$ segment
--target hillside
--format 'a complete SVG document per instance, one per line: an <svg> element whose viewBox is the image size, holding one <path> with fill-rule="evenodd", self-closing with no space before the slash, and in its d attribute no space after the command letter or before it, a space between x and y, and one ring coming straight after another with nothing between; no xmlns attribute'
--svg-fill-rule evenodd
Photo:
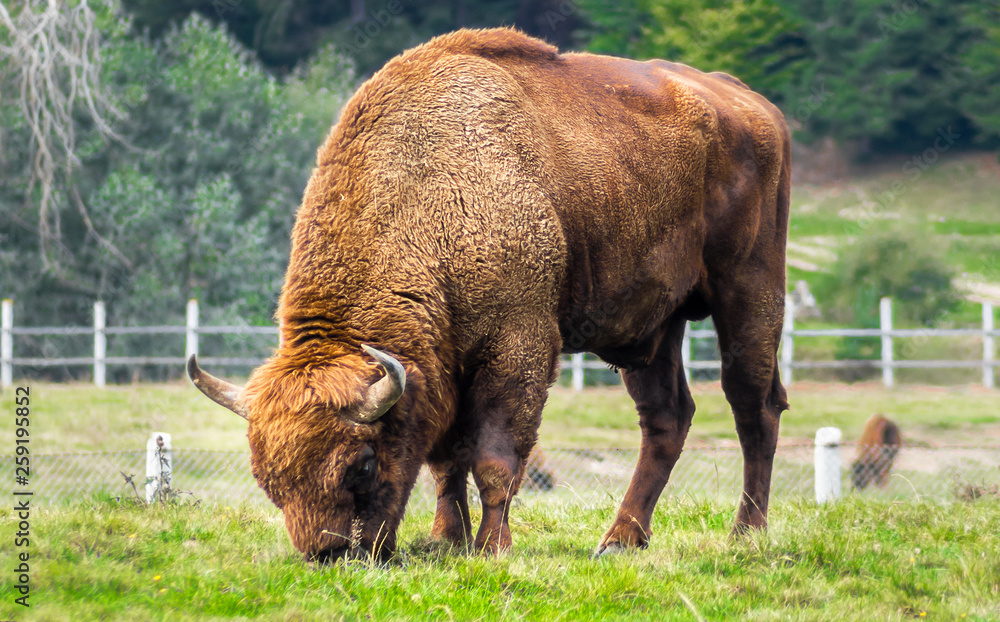
<svg viewBox="0 0 1000 622"><path fill-rule="evenodd" d="M866 234L897 228L912 232L931 246L942 250L944 261L956 268L960 275L954 282L965 298L972 301L989 300L1000 305L1000 163L995 152L952 155L930 151L906 159L893 159L861 168L845 179L823 184L800 183L793 187L791 224L788 250L789 284L804 279L813 287L820 275L836 261L838 251Z"/></svg>

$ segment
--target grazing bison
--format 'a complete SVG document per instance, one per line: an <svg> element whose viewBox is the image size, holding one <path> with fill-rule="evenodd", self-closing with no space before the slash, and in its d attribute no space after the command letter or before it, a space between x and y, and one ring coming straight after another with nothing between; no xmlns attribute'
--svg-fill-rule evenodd
<svg viewBox="0 0 1000 622"><path fill-rule="evenodd" d="M508 512L534 445L548 388L556 379L559 352L591 351L623 371L624 384L637 405L642 433L641 455L621 510L597 550L647 546L655 504L681 451L695 408L682 368L681 343L686 321L713 316L723 359L722 387L733 410L744 457L744 484L734 530L765 526L779 415L788 406L776 367L785 293L784 263L790 184L789 137L781 112L735 78L664 61L639 62L584 53L566 54L514 30L496 29L446 34L393 59L358 90L321 147L294 226L290 261L277 312L282 344L241 388L212 377L189 360L188 375L207 396L248 419L252 473L283 514L293 544L311 560L390 551L421 464L427 463L436 481L438 501L432 536L492 553L511 545ZM481 494L483 520L473 541L466 487L470 469Z"/></svg>
<svg viewBox="0 0 1000 622"><path fill-rule="evenodd" d="M867 421L858 443L858 454L852 465L852 483L855 489L862 490L873 483L880 487L885 486L900 445L900 432L897 425L880 414L874 414Z"/></svg>

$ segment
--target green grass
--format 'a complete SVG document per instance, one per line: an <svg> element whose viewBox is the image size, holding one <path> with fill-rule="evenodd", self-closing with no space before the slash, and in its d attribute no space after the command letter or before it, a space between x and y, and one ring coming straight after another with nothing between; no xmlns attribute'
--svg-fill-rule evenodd
<svg viewBox="0 0 1000 622"><path fill-rule="evenodd" d="M787 440L813 438L818 427L835 426L842 428L846 440L853 440L859 435L864 423L870 415L879 411L899 424L906 439L913 442L936 444L946 443L983 442L983 425L1000 424L997 393L975 388L944 389L923 387L904 387L890 391L871 384L858 385L799 383L788 388L791 409L781 416L781 437ZM639 439L638 419L632 402L623 388L589 390L579 393L564 389L552 390L543 418L540 441L543 447L637 447ZM692 391L697 408L688 441L710 443L720 440L737 440L732 413L717 382L694 384ZM949 421L953 433L943 437L938 433L940 421Z"/></svg>
<svg viewBox="0 0 1000 622"><path fill-rule="evenodd" d="M403 526L397 560L384 567L360 561L323 568L303 562L290 545L279 513L273 509L176 506L145 508L98 500L37 509L33 517L31 611L12 609L12 589L8 580L0 592L0 617L34 621L259 619L264 620L604 620L900 620L905 619L996 620L1000 615L1000 506L995 498L948 505L915 502L900 504L850 497L822 508L811 503L775 504L769 533L746 540L728 541L732 506L675 499L662 503L655 515L650 549L595 561L588 556L617 509L611 500L596 509L543 505L516 507L512 513L513 549L497 559L438 549L428 542L429 514L410 516ZM11 547L2 547L0 567L12 568ZM11 524L11 511L0 509L0 524Z"/></svg>
<svg viewBox="0 0 1000 622"><path fill-rule="evenodd" d="M498 560L440 550L427 541L432 516L422 512L410 514L402 527L398 560L384 567L357 562L322 569L303 562L288 540L280 512L271 506L174 505L147 509L96 497L34 507L31 520L32 609L14 609L12 580L0 585L0 619L43 621L256 619L263 620L409 619L504 620L648 619L653 620L899 620L908 618L988 620L1000 619L1000 505L995 494L970 503L894 502L850 493L836 505L820 507L804 501L776 501L771 508L772 529L748 542L727 540L736 497L707 500L674 494L662 499L655 516L650 550L594 561L588 555L613 519L619 499L599 498L593 508L522 494L511 514L514 548ZM32 383L32 452L141 449L152 429L172 432L174 448L246 450L245 422L208 401L187 383L107 387ZM910 387L889 391L876 386L803 383L790 387L791 410L782 417L783 440L810 439L818 427L837 424L851 441L871 412L883 412L901 424L905 441L920 444L982 442L1000 430L996 393L973 388L950 390ZM540 432L542 447L637 447L639 433L632 403L622 388L574 392L553 388ZM692 388L698 407L689 443L716 444L736 439L731 413L717 384L701 383ZM14 569L14 517L8 502L0 507L0 569ZM12 417L0 417L0 438L13 439ZM13 412L13 392L0 398L2 412Z"/></svg>
<svg viewBox="0 0 1000 622"><path fill-rule="evenodd" d="M192 449L245 450L247 446L245 421L208 400L187 381L165 384L142 384L111 386L102 390L90 384L76 383L63 384L24 382L31 390L31 442L35 451L44 453L143 449L151 431L171 432L173 446ZM13 423L12 417L1 417L0 422L0 438L11 438ZM13 410L13 392L7 392L0 401L7 413Z"/></svg>

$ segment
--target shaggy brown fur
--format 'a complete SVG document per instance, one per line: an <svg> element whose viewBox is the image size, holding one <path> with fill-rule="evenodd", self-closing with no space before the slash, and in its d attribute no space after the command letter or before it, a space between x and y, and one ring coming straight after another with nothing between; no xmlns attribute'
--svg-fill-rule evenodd
<svg viewBox="0 0 1000 622"><path fill-rule="evenodd" d="M356 92L321 148L294 227L290 262L280 301L282 347L250 379L243 395L255 476L284 513L293 544L313 559L363 551L389 551L421 463L430 464L440 497L432 535L459 544L472 540L465 485L470 469L482 496L483 516L474 547L494 552L509 546L508 508L519 487L560 351L592 351L620 369L638 408L643 435L641 458L618 516L599 549L647 545L652 510L682 448L694 410L681 365L680 346L685 321L713 315L721 339L723 388L732 406L745 457L744 486L735 528L764 527L779 416L787 404L775 364L785 302L784 263L790 172L788 131L779 111L736 79L664 61L637 62L588 54L566 54L511 29L449 33L392 60ZM356 424L347 417L382 371L359 347L366 343L396 357L406 368L406 392L375 424ZM377 464L377 482L363 494L351 492L366 464Z"/></svg>
<svg viewBox="0 0 1000 622"><path fill-rule="evenodd" d="M899 450L901 438L898 426L880 414L874 414L867 421L858 443L858 454L852 466L852 484L857 490L862 490L872 483L880 487L885 487L896 456Z"/></svg>

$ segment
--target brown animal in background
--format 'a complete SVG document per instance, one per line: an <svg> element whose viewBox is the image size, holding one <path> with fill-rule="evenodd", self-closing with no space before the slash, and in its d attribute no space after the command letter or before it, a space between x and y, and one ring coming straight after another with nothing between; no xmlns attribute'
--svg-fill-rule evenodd
<svg viewBox="0 0 1000 622"><path fill-rule="evenodd" d="M543 451L536 446L530 454L525 464L522 485L526 490L543 491L550 491L555 487L556 481L555 474L548 464L548 461Z"/></svg>
<svg viewBox="0 0 1000 622"><path fill-rule="evenodd" d="M885 486L900 445L900 432L898 426L880 414L873 414L866 423L863 432L858 442L858 454L852 465L852 483L855 489L862 490L872 483L880 487Z"/></svg>
<svg viewBox="0 0 1000 622"><path fill-rule="evenodd" d="M734 78L663 61L641 62L582 53L566 54L511 29L495 29L447 34L394 58L357 91L321 148L293 228L291 257L277 312L282 344L241 388L216 379L189 360L188 375L207 396L248 419L252 470L260 485L282 512L293 544L312 560L364 554L391 555L407 500L423 462L436 478L438 501L432 536L461 546L473 540L466 488L470 469L481 494L482 520L473 547L495 553L511 545L508 515L536 437L548 388L556 379L559 352L590 351L623 370L624 383L637 405L643 437L639 463L617 517L597 550L647 546L653 509L681 451L695 408L682 368L681 342L686 322L712 316L720 335L723 389L733 409L744 456L744 484L734 530L765 526L772 465L781 411L788 407L775 363L783 319L790 171L788 130L779 110Z"/></svg>

